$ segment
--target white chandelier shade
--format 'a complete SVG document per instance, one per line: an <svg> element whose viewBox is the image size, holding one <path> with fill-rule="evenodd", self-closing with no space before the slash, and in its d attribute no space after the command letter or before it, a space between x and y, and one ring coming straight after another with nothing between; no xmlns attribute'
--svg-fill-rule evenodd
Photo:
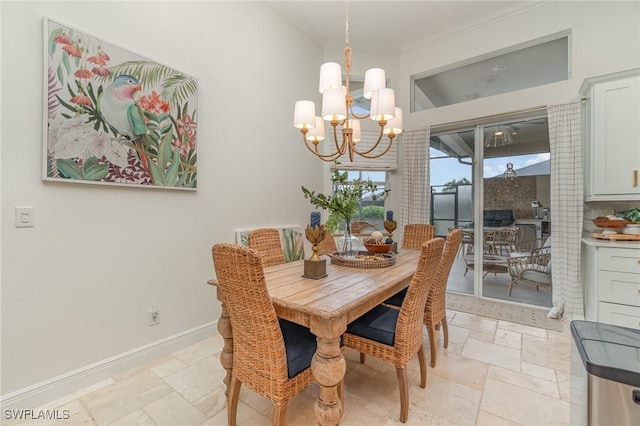
<svg viewBox="0 0 640 426"><path fill-rule="evenodd" d="M322 97L321 115L317 117L314 102L306 100L295 102L294 127L300 130L305 144L310 151L323 161L335 161L347 152L352 162L355 154L365 158L378 158L389 151L395 137L403 131L402 118L402 110L395 105L394 91L386 86L386 74L382 68L373 68L366 71L363 89L363 97L370 100L370 109L367 114L357 113L353 111L353 97L350 92L351 50L349 43L349 13L348 0L345 3L345 22L346 44L344 55L346 73L343 79L341 66L335 62L327 62L321 66L318 89ZM374 120L379 125L379 136L372 146L359 151L355 143L361 140L361 120L367 118ZM332 126L333 142L331 152L322 152L318 145L324 138L324 121ZM386 134L388 141L385 147L380 141ZM339 140L339 133L343 137Z"/></svg>

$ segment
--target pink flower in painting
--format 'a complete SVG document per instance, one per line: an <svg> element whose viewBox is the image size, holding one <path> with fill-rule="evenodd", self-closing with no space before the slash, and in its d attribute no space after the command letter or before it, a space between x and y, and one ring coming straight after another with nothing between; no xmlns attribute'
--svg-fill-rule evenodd
<svg viewBox="0 0 640 426"><path fill-rule="evenodd" d="M195 139L197 124L188 114L180 119L176 119L176 123L178 124L178 134L181 136L185 135L191 140Z"/></svg>
<svg viewBox="0 0 640 426"><path fill-rule="evenodd" d="M141 107L146 110L153 112L157 114L161 112L167 113L170 109L169 103L161 99L155 90L150 95L141 97L139 101Z"/></svg>
<svg viewBox="0 0 640 426"><path fill-rule="evenodd" d="M110 73L110 72L107 67L101 66L97 67L94 67L91 71L96 75L104 77L108 76Z"/></svg>
<svg viewBox="0 0 640 426"><path fill-rule="evenodd" d="M78 70L74 72L75 77L84 79L91 78L93 74L92 73L92 72L86 69L78 69Z"/></svg>
<svg viewBox="0 0 640 426"><path fill-rule="evenodd" d="M109 55L103 51L102 50L97 53L97 54L100 58L106 61L109 61L110 59Z"/></svg>
<svg viewBox="0 0 640 426"><path fill-rule="evenodd" d="M88 106L92 106L92 102L90 98L86 96L78 95L77 96L73 96L70 100L72 102L78 105Z"/></svg>
<svg viewBox="0 0 640 426"><path fill-rule="evenodd" d="M92 56L88 58L87 57L87 61L94 64L101 65L106 65L106 61L102 58L99 56Z"/></svg>
<svg viewBox="0 0 640 426"><path fill-rule="evenodd" d="M62 49L70 55L73 56L80 58L82 57L82 53L80 49L77 47L71 44L67 44L62 47Z"/></svg>
<svg viewBox="0 0 640 426"><path fill-rule="evenodd" d="M66 35L65 34L61 34L55 38L55 42L60 44L71 45L72 43L72 39Z"/></svg>
<svg viewBox="0 0 640 426"><path fill-rule="evenodd" d="M190 148L190 144L187 142L182 142L180 138L175 138L172 144L175 148L179 150L181 156L186 157Z"/></svg>

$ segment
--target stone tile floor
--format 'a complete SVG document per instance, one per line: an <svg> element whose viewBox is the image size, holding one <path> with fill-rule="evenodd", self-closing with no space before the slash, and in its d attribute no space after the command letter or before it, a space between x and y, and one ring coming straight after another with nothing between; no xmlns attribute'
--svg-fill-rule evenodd
<svg viewBox="0 0 640 426"><path fill-rule="evenodd" d="M452 311L448 313L449 321L449 348L444 350L440 341L436 368L428 367L427 388L419 388L419 368L416 358L409 364L410 398L409 425L569 425L569 403L570 335L567 321L561 333ZM47 405L41 408L69 410L70 419L48 424L79 425L226 425L226 404L222 382L225 373L218 361L223 339L213 337L128 372L114 377ZM345 407L341 425L389 426L399 424L399 398L395 368L390 364L368 356L365 365L360 364L358 353L347 349L345 355L347 366L345 381ZM245 426L271 425L272 403L243 386L238 411L238 424ZM313 384L289 402L287 425L310 425L314 423L313 405L318 392L317 386ZM428 338L425 330L425 347L428 358ZM43 424L40 420L19 425Z"/></svg>

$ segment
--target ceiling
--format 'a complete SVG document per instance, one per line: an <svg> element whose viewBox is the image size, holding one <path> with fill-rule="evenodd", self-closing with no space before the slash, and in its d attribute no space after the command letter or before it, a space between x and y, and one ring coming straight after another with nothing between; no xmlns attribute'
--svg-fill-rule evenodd
<svg viewBox="0 0 640 426"><path fill-rule="evenodd" d="M349 5L349 40L355 58L359 52L392 55L397 55L430 42L504 19L521 12L548 3L548 1L483 1L479 0L461 1L456 0L442 1L425 0L409 1L396 0L376 1L350 0ZM326 49L343 49L345 45L345 2L329 0L267 1L273 8ZM436 77L443 92L437 95L440 99L461 97L460 88L464 88L463 97L471 93L471 100L474 94L486 91L486 96L493 95L492 90L486 90L487 80L492 78L505 87L512 87L512 79L525 78L522 68L506 62L504 58L489 59L483 58L479 62L454 72L439 73ZM518 133L512 145L486 150L485 157L491 157L548 151L548 132L546 120L522 121L509 125L510 129ZM432 140L432 146L456 157L468 158L473 156L473 132L445 135ZM550 72L548 68L540 65L545 62L530 58L525 62L539 76ZM435 100L435 93L424 91ZM491 70L498 66L500 71ZM434 105L438 103L427 100Z"/></svg>
<svg viewBox="0 0 640 426"><path fill-rule="evenodd" d="M424 0L412 1L395 0L373 1L351 0L349 4L349 24L350 44L356 54L359 51L383 54L396 54L428 42L508 17L516 13L547 3L547 1L487 1L477 0L459 1L455 0L441 1ZM305 32L325 48L334 49L342 49L345 45L345 1L319 0L276 1L267 0L269 4L286 18Z"/></svg>

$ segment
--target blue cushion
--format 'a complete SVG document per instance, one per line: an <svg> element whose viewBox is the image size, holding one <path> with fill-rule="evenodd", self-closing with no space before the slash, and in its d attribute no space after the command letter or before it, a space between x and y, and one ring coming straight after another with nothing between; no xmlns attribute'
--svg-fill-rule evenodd
<svg viewBox="0 0 640 426"><path fill-rule="evenodd" d="M284 340L288 369L288 377L291 379L306 369L310 367L312 359L317 347L316 336L313 335L308 328L283 319L278 319L280 325Z"/></svg>
<svg viewBox="0 0 640 426"><path fill-rule="evenodd" d="M387 299L384 303L395 306L399 307L402 306L403 301L406 296L407 291L407 287L401 291L393 296Z"/></svg>
<svg viewBox="0 0 640 426"><path fill-rule="evenodd" d="M378 305L351 323L347 327L347 332L359 336L391 346L393 346L395 338L395 332L399 311L395 309L380 305Z"/></svg>

